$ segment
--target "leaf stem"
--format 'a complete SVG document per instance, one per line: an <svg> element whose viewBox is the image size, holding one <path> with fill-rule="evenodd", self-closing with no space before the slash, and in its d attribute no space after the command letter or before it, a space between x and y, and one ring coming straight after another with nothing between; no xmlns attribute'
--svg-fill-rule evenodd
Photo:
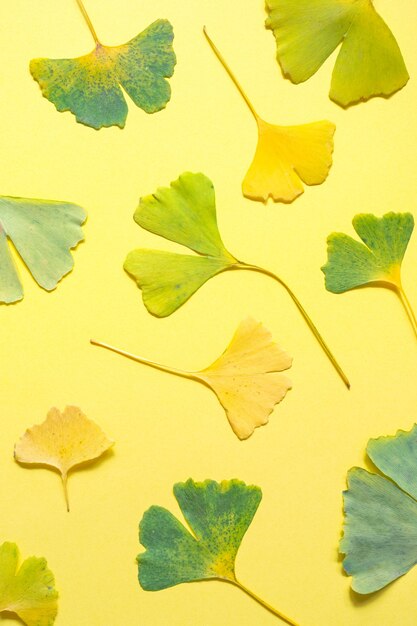
<svg viewBox="0 0 417 626"><path fill-rule="evenodd" d="M126 357L140 363L168 373L187 378L195 380L199 380L197 376L191 372L189 372L166 366L141 357L125 351L119 349L108 344L100 342L94 340L90 340L90 344L101 347Z"/></svg>
<svg viewBox="0 0 417 626"><path fill-rule="evenodd" d="M213 51L240 93L254 117L257 122L259 120L259 116L253 106L245 92L227 63L222 55L208 34L206 27L203 27L203 32L207 40Z"/></svg>
<svg viewBox="0 0 417 626"><path fill-rule="evenodd" d="M66 473L62 474L61 475L62 481L65 499L67 510L67 512L70 512L70 508L68 492L67 483L67 479L68 477Z"/></svg>
<svg viewBox="0 0 417 626"><path fill-rule="evenodd" d="M412 307L404 290L400 285L396 290L402 304L411 323L414 332L417 337L417 319Z"/></svg>
<svg viewBox="0 0 417 626"><path fill-rule="evenodd" d="M299 626L297 623L273 607L258 596L252 591L242 584L237 580L236 580L231 583L234 584L245 593L265 608L274 615L278 617L282 620L288 624L292 626Z"/></svg>
<svg viewBox="0 0 417 626"><path fill-rule="evenodd" d="M92 35L96 44L97 45L101 45L93 25L91 20L88 14L82 1L83 0L76 0L76 1L83 16Z"/></svg>
<svg viewBox="0 0 417 626"><path fill-rule="evenodd" d="M317 328L296 296L286 283L278 276L272 272L261 267L240 262L235 266L239 269L246 269L262 273L272 278L285 288L306 322L315 337L347 388L350 389L350 382L328 346L327 345Z"/></svg>

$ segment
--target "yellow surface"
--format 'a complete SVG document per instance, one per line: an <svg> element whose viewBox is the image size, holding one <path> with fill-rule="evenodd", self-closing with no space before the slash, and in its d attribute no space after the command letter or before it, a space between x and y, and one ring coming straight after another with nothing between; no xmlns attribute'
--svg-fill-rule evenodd
<svg viewBox="0 0 417 626"><path fill-rule="evenodd" d="M1 306L1 421L0 456L1 540L17 541L23 557L33 554L46 557L61 591L57 626L271 626L280 622L234 588L217 582L186 585L156 593L143 592L136 581L137 523L150 504L162 504L177 512L171 490L173 483L192 477L197 480L236 477L263 487L263 501L238 555L237 571L242 582L304 626L415 626L417 568L379 594L363 599L351 594L336 551L342 523L341 496L348 467L363 463L367 438L409 429L417 419L417 342L393 293L369 288L337 296L326 292L320 266L326 261L325 238L334 229L352 234L351 219L356 212L416 211L416 6L413 2L381 0L374 2L397 37L412 78L408 86L390 100L377 99L344 112L327 98L334 57L308 82L297 87L281 78L275 59L275 40L264 28L263 0L171 1L85 0L99 36L110 45L125 42L159 16L172 20L178 63L172 82L173 96L166 110L150 117L131 104L126 128L96 131L77 124L70 113L58 114L29 75L28 60L38 57L78 56L92 49L92 39L73 0L2 1L0 7L1 55L0 86L1 194L75 201L89 210L85 241L75 252L75 269L51 295L39 289L24 269L25 300L15 306ZM225 274L210 281L179 312L161 321L146 313L137 288L121 268L127 251L139 246L176 248L141 230L131 219L139 198L188 170L205 172L216 184L220 228L225 244L238 256L281 273L295 290L352 380L352 391L347 392L284 291L264 276L242 272ZM203 386L158 372L89 345L90 336L185 370L205 367L224 349L238 323L249 314L264 323L295 360L290 374L294 387L272 416L269 424L243 443L235 437L214 395ZM324 185L308 189L293 205L263 205L242 198L240 185L255 150L256 128L253 119L201 33L204 23L256 106L271 123L296 124L328 118L336 124L334 165ZM116 442L113 453L97 464L70 477L72 512L66 512L58 476L46 470L26 470L13 462L13 445L28 426L41 422L50 406L77 405ZM417 233L413 235L403 266L404 287L417 307Z"/></svg>

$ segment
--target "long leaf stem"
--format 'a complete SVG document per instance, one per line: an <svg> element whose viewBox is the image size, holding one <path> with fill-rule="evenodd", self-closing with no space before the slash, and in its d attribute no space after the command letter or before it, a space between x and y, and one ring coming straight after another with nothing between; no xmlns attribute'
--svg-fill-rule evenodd
<svg viewBox="0 0 417 626"><path fill-rule="evenodd" d="M68 490L67 481L68 477L66 473L62 474L61 473L62 482L64 493L67 510L67 512L70 512L70 508Z"/></svg>
<svg viewBox="0 0 417 626"><path fill-rule="evenodd" d="M83 16L92 35L96 44L96 45L100 45L100 42L96 33L95 29L89 16L82 1L83 0L76 0L76 1Z"/></svg>
<svg viewBox="0 0 417 626"><path fill-rule="evenodd" d="M278 617L283 621L292 626L300 626L297 623L287 616L273 607L237 580L231 582L249 596L274 615Z"/></svg>
<svg viewBox="0 0 417 626"><path fill-rule="evenodd" d="M191 372L189 372L166 366L138 356L132 353L124 351L105 343L99 342L94 340L90 340L90 344L104 348L108 350L126 357L140 363L168 373L194 380L199 380L197 376Z"/></svg>
<svg viewBox="0 0 417 626"><path fill-rule="evenodd" d="M350 382L320 333L301 303L287 284L278 276L272 272L261 267L240 262L235 266L239 269L243 269L255 271L263 274L273 279L283 286L295 304L312 332L340 377L348 389L350 389Z"/></svg>
<svg viewBox="0 0 417 626"><path fill-rule="evenodd" d="M259 120L259 116L253 106L251 102L240 84L232 71L217 47L214 43L210 36L208 35L206 27L204 27L203 30L205 36L210 46L220 62L240 93L254 117L257 122Z"/></svg>
<svg viewBox="0 0 417 626"><path fill-rule="evenodd" d="M396 289L396 293L397 293L409 319L416 337L417 335L417 319L412 307L404 290L401 286Z"/></svg>

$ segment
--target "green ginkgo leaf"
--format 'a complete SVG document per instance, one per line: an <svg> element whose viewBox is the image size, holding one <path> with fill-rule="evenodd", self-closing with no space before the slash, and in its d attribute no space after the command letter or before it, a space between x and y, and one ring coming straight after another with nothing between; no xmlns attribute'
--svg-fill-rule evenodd
<svg viewBox="0 0 417 626"><path fill-rule="evenodd" d="M401 264L414 228L414 217L409 213L391 213L379 218L371 214L360 214L355 216L352 222L355 230L363 242L362 243L343 233L333 233L327 238L328 250L328 262L321 268L325 275L325 284L328 291L338 294L359 287L370 285L386 287L392 290L398 295L417 334L417 322L413 311L403 288L401 278Z"/></svg>
<svg viewBox="0 0 417 626"><path fill-rule="evenodd" d="M345 512L346 517L343 537L340 544L340 552L346 555L343 565L345 570L353 578L352 587L357 593L366 594L379 590L407 572L417 563L417 424L408 432L400 431L394 436L371 439L368 444L367 452L374 465L386 476L381 476L359 468L350 469L348 476L348 490L344 492Z"/></svg>
<svg viewBox="0 0 417 626"><path fill-rule="evenodd" d="M77 0L95 41L96 47L90 54L74 59L33 59L29 66L33 77L40 85L43 95L54 104L58 111L71 111L79 122L96 129L115 125L124 128L128 112L127 105L122 89L126 92L136 105L148 113L154 113L164 108L172 95L167 79L173 75L176 59L172 46L173 34L172 25L166 20L158 20L126 44L115 47L104 46L99 40L81 1Z"/></svg>
<svg viewBox="0 0 417 626"><path fill-rule="evenodd" d="M342 44L333 72L330 94L330 98L342 106L346 107L360 101L365 101L375 96L389 96L405 86L409 77L400 49L392 33L380 15L376 12L372 0L266 0L269 17L266 22L267 27L273 30L277 46L277 58L285 75L295 83L303 82L315 74L324 62L337 47Z"/></svg>
<svg viewBox="0 0 417 626"><path fill-rule="evenodd" d="M15 614L28 626L50 626L54 624L57 613L57 602L58 594L54 587L54 576L47 566L46 560L42 558L31 557L25 560L18 569L19 553L17 546L12 543L3 543L0 547L0 612L7 611Z"/></svg>
<svg viewBox="0 0 417 626"><path fill-rule="evenodd" d="M187 582L209 580L217 580L231 583L247 593L273 613L288 623L296 626L294 622L267 604L238 581L235 574L235 561L241 542L251 523L262 498L260 487L246 485L237 479L219 482L208 480L199 484L190 479L186 482L174 485L174 494L190 530L165 508L153 506L145 513L139 527L139 539L146 551L138 556L138 576L141 587L147 591L157 591Z"/></svg>
<svg viewBox="0 0 417 626"><path fill-rule="evenodd" d="M16 198L0 196L0 302L12 303L23 299L23 290L14 261L9 250L7 239L10 239L38 285L48 291L55 289L61 278L71 271L74 264L70 249L75 247L84 238L81 226L86 218L86 211L78 205L61 202Z"/></svg>
<svg viewBox="0 0 417 626"><path fill-rule="evenodd" d="M225 248L218 229L213 183L204 174L185 172L167 188L160 188L154 194L142 198L133 218L138 225L149 231L195 251L197 255L190 255L142 249L136 249L129 253L123 267L132 277L142 291L144 304L150 313L159 317L164 317L173 313L210 278L223 271L240 269L260 272L279 282L288 292L316 338L347 386L349 382L315 326L294 294L282 279L268 270L238 260Z"/></svg>

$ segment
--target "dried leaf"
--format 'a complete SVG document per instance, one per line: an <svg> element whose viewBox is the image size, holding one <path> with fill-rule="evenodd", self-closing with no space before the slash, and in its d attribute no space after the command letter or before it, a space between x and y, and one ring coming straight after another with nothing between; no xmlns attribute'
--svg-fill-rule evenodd
<svg viewBox="0 0 417 626"><path fill-rule="evenodd" d="M257 427L266 424L274 406L282 400L291 386L289 379L280 372L291 367L292 359L272 341L271 333L261 324L250 318L241 323L227 349L212 365L198 372L187 372L166 367L95 341L90 343L104 347L145 364L204 383L214 391L225 410L231 427L240 440L247 439Z"/></svg>
<svg viewBox="0 0 417 626"><path fill-rule="evenodd" d="M114 442L108 439L99 427L85 416L78 407L69 406L61 413L57 408L53 408L48 412L46 420L41 424L28 429L15 446L15 458L19 463L44 465L54 468L61 474L68 511L69 507L67 488L67 481L68 473L77 466L96 459L113 446Z"/></svg>
<svg viewBox="0 0 417 626"><path fill-rule="evenodd" d="M391 31L375 9L371 0L266 0L269 17L266 22L267 27L273 30L277 46L277 58L285 75L295 83L303 82L315 74L324 62L337 47L342 44L333 72L330 94L330 98L343 107L347 107L360 101L365 101L375 96L389 96L405 86L409 77L400 49Z"/></svg>
<svg viewBox="0 0 417 626"><path fill-rule="evenodd" d="M38 82L44 96L53 103L58 111L71 111L79 122L96 129L115 125L124 128L128 111L122 88L138 106L148 113L154 113L164 108L170 99L171 93L170 85L166 79L173 75L176 58L172 48L173 32L171 24L166 20L158 20L126 44L115 47L104 46L99 41L82 3L78 2L96 43L96 47L90 54L74 59L36 59L31 61L30 70L34 79Z"/></svg>
<svg viewBox="0 0 417 626"><path fill-rule="evenodd" d="M23 298L23 290L16 267L8 246L7 239L11 240L38 285L48 291L55 289L61 278L71 271L74 264L70 249L75 248L84 237L81 227L86 218L86 211L77 205L60 202L7 197L0 195L0 302L13 303Z"/></svg>
<svg viewBox="0 0 417 626"><path fill-rule="evenodd" d="M54 587L55 582L53 574L47 567L47 561L43 558L31 557L25 560L18 569L19 551L15 543L3 543L0 547L0 612L7 611L14 613L28 626L50 626L54 624L57 613L57 602L58 594Z"/></svg>

